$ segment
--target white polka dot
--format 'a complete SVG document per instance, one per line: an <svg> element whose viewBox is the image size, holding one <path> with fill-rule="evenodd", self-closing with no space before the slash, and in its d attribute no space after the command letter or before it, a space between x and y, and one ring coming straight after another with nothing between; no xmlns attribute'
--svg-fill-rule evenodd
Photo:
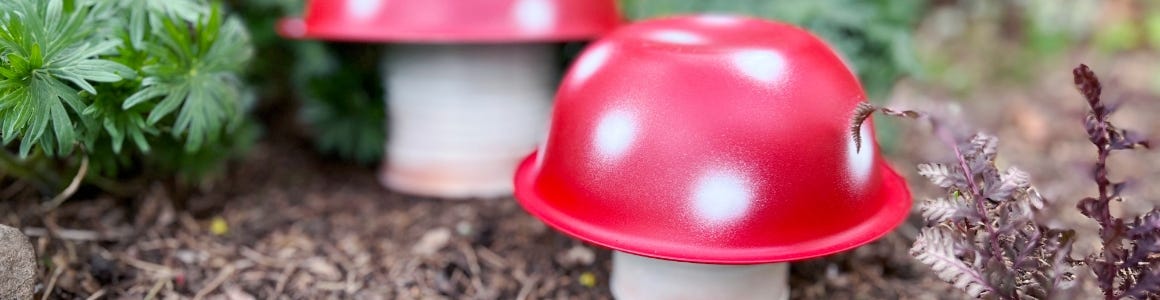
<svg viewBox="0 0 1160 300"><path fill-rule="evenodd" d="M691 32L676 30L662 30L652 33L649 37L654 40L664 42L687 45L700 44L705 42L705 39L701 36Z"/></svg>
<svg viewBox="0 0 1160 300"><path fill-rule="evenodd" d="M368 21L379 13L380 9L387 0L348 0L346 3L346 13L352 18L357 21Z"/></svg>
<svg viewBox="0 0 1160 300"><path fill-rule="evenodd" d="M711 14L707 15L704 15L697 18L697 21L703 24L710 25L719 26L723 26L734 25L740 23L742 19L736 16L730 15L716 15Z"/></svg>
<svg viewBox="0 0 1160 300"><path fill-rule="evenodd" d="M755 80L767 83L772 83L780 80L784 72L785 64L784 58L780 54L776 52L765 50L743 50L732 55L732 62L736 68L740 70L743 74Z"/></svg>
<svg viewBox="0 0 1160 300"><path fill-rule="evenodd" d="M613 160L620 157L631 147L636 135L637 127L636 122L631 114L625 111L615 110L604 115L600 120L595 129L594 145L600 158L604 160Z"/></svg>
<svg viewBox="0 0 1160 300"><path fill-rule="evenodd" d="M514 17L521 30L530 33L541 33L552 29L556 20L556 10L551 1L543 0L519 0L515 6L513 11Z"/></svg>
<svg viewBox="0 0 1160 300"><path fill-rule="evenodd" d="M585 82L589 78L597 71L604 66L610 56L612 51L612 46L606 44L596 46L581 56L578 60L572 72L572 76L571 81L577 84Z"/></svg>
<svg viewBox="0 0 1160 300"><path fill-rule="evenodd" d="M848 171L853 183L860 186L867 181L871 173L875 157L875 146L873 138L873 133L870 129L870 125L868 122L862 126L860 131L861 149L857 148L852 135L847 134L847 155Z"/></svg>
<svg viewBox="0 0 1160 300"><path fill-rule="evenodd" d="M715 170L701 176L694 185L693 198L694 209L698 217L712 225L718 225L735 220L745 215L753 202L753 192L747 180L738 173Z"/></svg>

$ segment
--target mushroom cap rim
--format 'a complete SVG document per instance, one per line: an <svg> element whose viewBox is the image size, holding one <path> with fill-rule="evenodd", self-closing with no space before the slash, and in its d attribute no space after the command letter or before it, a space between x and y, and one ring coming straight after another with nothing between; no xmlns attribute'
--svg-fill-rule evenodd
<svg viewBox="0 0 1160 300"><path fill-rule="evenodd" d="M535 162L538 150L527 157L519 165L515 173L515 198L527 212L551 227L567 235L601 247L650 258L682 262L725 265L746 265L800 261L848 251L873 242L888 234L904 222L909 214L912 204L909 190L904 179L886 163L876 164L882 173L883 192L879 195L888 198L887 202L902 205L893 209L884 209L879 213L867 219L866 223L878 221L878 226L872 226L875 230L860 234L853 234L855 238L818 249L771 254L749 249L699 249L692 245L685 246L679 251L649 251L649 244L666 243L662 241L641 241L638 237L620 236L619 232L605 228L586 230L581 228L588 227L582 220L566 217L563 212L554 211L535 188L535 179L539 172Z"/></svg>

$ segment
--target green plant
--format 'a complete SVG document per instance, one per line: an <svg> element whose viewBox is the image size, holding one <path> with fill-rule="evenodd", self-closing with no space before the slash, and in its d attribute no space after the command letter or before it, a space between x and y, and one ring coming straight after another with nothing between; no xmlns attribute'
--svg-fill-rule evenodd
<svg viewBox="0 0 1160 300"><path fill-rule="evenodd" d="M361 45L332 43L326 44L303 45L299 51L305 56L311 51L320 58L317 65L300 64L296 67L292 81L302 100L302 106L299 112L300 118L310 126L316 147L324 153L329 153L358 163L367 164L379 161L383 154L386 137L383 81L379 69L379 65L382 55L380 47Z"/></svg>
<svg viewBox="0 0 1160 300"><path fill-rule="evenodd" d="M1074 83L1090 107L1083 124L1091 143L1097 148L1097 159L1091 170L1091 177L1098 188L1098 196L1081 199L1076 209L1100 225L1101 249L1095 254L1082 258L1073 258L1071 251L1075 235L1075 230L1050 228L1041 224L1046 215L1041 209L1047 203L1031 185L1029 175L1015 168L1002 172L996 167L997 139L980 133L965 143L959 143L938 120L920 112L891 110L866 104L860 107L852 123L852 134L856 137L863 120L875 112L930 121L936 136L950 147L957 161L952 164L922 164L918 173L945 190L944 196L921 203L920 209L929 226L922 230L910 252L916 259L931 266L940 277L973 296L994 299L1057 299L1078 297L1067 290L1076 287L1077 274L1092 274L1105 299L1153 299L1160 291L1160 208L1130 219L1111 215L1110 202L1123 200L1121 193L1128 183L1110 181L1106 160L1113 151L1146 148L1151 145L1138 133L1116 128L1108 119L1118 106L1105 104L1101 98L1102 86L1095 74L1085 64L1073 69Z"/></svg>
<svg viewBox="0 0 1160 300"><path fill-rule="evenodd" d="M291 0L256 0L250 1L232 0L233 4L242 13L250 27L256 29L255 42L261 57L268 58L255 65L256 72L251 80L263 86L263 96L269 99L295 98L299 105L298 118L307 128L316 147L320 152L358 163L367 164L376 162L381 158L386 137L382 82L378 67L382 45L370 44L336 43L307 40L291 40L275 35L275 27L279 18L301 14L303 1ZM271 105L287 105L282 102ZM284 61L294 61L290 65Z"/></svg>
<svg viewBox="0 0 1160 300"><path fill-rule="evenodd" d="M57 177L69 166L87 166L91 159L93 172L86 174L91 182L114 182L95 177L104 176L115 179L129 169L155 175L176 174L195 180L213 169L226 157L251 143L255 125L246 117L248 93L240 77L252 55L248 32L239 20L224 15L220 4L197 0L11 0L0 3L0 103L0 135L5 145L15 146L16 158L7 146L0 172L34 181L43 186L58 188L63 184Z"/></svg>

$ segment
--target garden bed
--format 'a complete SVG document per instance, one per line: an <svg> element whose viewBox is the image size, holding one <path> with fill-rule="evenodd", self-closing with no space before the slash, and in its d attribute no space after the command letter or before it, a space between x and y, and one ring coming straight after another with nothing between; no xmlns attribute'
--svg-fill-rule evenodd
<svg viewBox="0 0 1160 300"><path fill-rule="evenodd" d="M336 164L311 152L307 140L296 133L295 125L286 120L274 120L265 140L220 181L180 202L159 183L135 200L116 200L98 195L83 195L46 214L36 213L35 199L0 202L3 223L21 226L38 237L33 240L43 261L41 290L52 284L53 298L85 298L98 293L114 298L221 296L303 299L336 298L385 299L608 299L609 252L560 235L526 213L511 199L448 202L393 194L380 187L372 168ZM845 254L792 265L793 299L909 298L958 298L906 253L917 227L909 226L873 244ZM174 210L174 202L187 204L186 210ZM213 220L220 218L229 227L225 231ZM46 231L57 232L54 238L43 237Z"/></svg>
<svg viewBox="0 0 1160 300"><path fill-rule="evenodd" d="M41 212L38 198L16 186L0 192L16 191L17 199L0 201L0 223L20 227L32 237L41 262L39 293L49 292L48 299L122 298L323 299L608 299L609 252L561 235L527 214L511 198L488 201L440 201L393 194L380 186L374 168L340 164L315 153L301 128L291 119L293 107L273 106L260 111L267 129L264 139L225 175L194 191L176 191L164 182L153 183L147 193L128 199L117 199L85 189L56 210ZM887 105L937 111L946 109L948 101L957 100L961 117L972 125L1000 137L1000 162L1026 169L1045 197L1055 200L1053 224L1079 226L1089 236L1096 226L1076 212L1074 202L1095 190L1083 167L1095 157L1079 122L1084 103L1071 85L1070 70L1079 61L1054 64L1025 85L1005 85L996 78L961 98L908 80L899 85ZM958 299L965 298L906 253L921 224L913 215L910 221L876 243L845 253L791 265L792 299ZM1156 54L1130 53L1111 60L1085 61L1108 79L1108 99L1132 100L1114 119L1122 126L1160 134L1160 107L1151 72L1160 67ZM1137 212L1160 203L1160 155L1155 150L1121 155L1112 161L1113 176L1139 178L1138 188L1128 191L1121 211ZM951 159L945 148L927 138L924 127L902 130L899 151L890 154L891 163L909 178L917 202L935 191L914 173L912 166L921 162ZM1084 254L1094 244L1089 237L1076 246Z"/></svg>

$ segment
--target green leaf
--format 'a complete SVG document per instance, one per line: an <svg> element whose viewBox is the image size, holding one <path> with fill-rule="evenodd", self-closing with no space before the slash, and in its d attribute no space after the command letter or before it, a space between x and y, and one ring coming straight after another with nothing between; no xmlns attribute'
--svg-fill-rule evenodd
<svg viewBox="0 0 1160 300"><path fill-rule="evenodd" d="M150 113L147 120L149 124L155 124L164 117L178 108L186 98L188 93L188 89L178 89L170 92ZM179 133L182 130L178 129Z"/></svg>
<svg viewBox="0 0 1160 300"><path fill-rule="evenodd" d="M122 106L132 107L155 97L164 97L150 112L147 121L151 124L157 124L176 111L177 115L173 120L172 135L185 137L186 150L193 151L220 138L240 116L239 112L242 103L241 83L237 76L252 56L253 51L249 44L249 36L239 20L222 17L219 6L213 6L208 15L202 17L190 31L188 27L178 25L179 20L164 18L161 22L163 27L156 37L158 42L146 46L147 51L162 59L141 68L146 76L141 83L148 88L129 98Z"/></svg>
<svg viewBox="0 0 1160 300"><path fill-rule="evenodd" d="M132 108L139 104L163 95L165 95L165 91L159 88L155 88L148 85L143 84L144 88L138 91L129 97L125 99L122 105L122 109L127 109Z"/></svg>
<svg viewBox="0 0 1160 300"><path fill-rule="evenodd" d="M113 118L105 118L103 123L103 127L113 140L113 145L114 152L119 153L121 152L123 142L125 137L118 127L115 123Z"/></svg>
<svg viewBox="0 0 1160 300"><path fill-rule="evenodd" d="M6 144L19 138L21 155L27 155L37 148L51 156L68 154L78 139L78 130L84 132L86 125L99 124L83 113L90 110L77 89L96 95L97 89L92 82L116 82L122 79L121 74L133 73L129 68L97 57L114 49L116 43L104 36L92 35L93 28L84 26L94 8L89 1L78 2L67 11L62 0L10 0L7 12L0 17L0 53L5 53L4 60L0 62L0 100L0 119L4 123L0 132ZM74 119L74 114L81 119ZM83 141L92 140L86 137Z"/></svg>
<svg viewBox="0 0 1160 300"><path fill-rule="evenodd" d="M58 70L72 74L89 81L100 82L115 82L123 79L122 74L130 74L134 72L123 65L107 60L84 60L62 68Z"/></svg>

